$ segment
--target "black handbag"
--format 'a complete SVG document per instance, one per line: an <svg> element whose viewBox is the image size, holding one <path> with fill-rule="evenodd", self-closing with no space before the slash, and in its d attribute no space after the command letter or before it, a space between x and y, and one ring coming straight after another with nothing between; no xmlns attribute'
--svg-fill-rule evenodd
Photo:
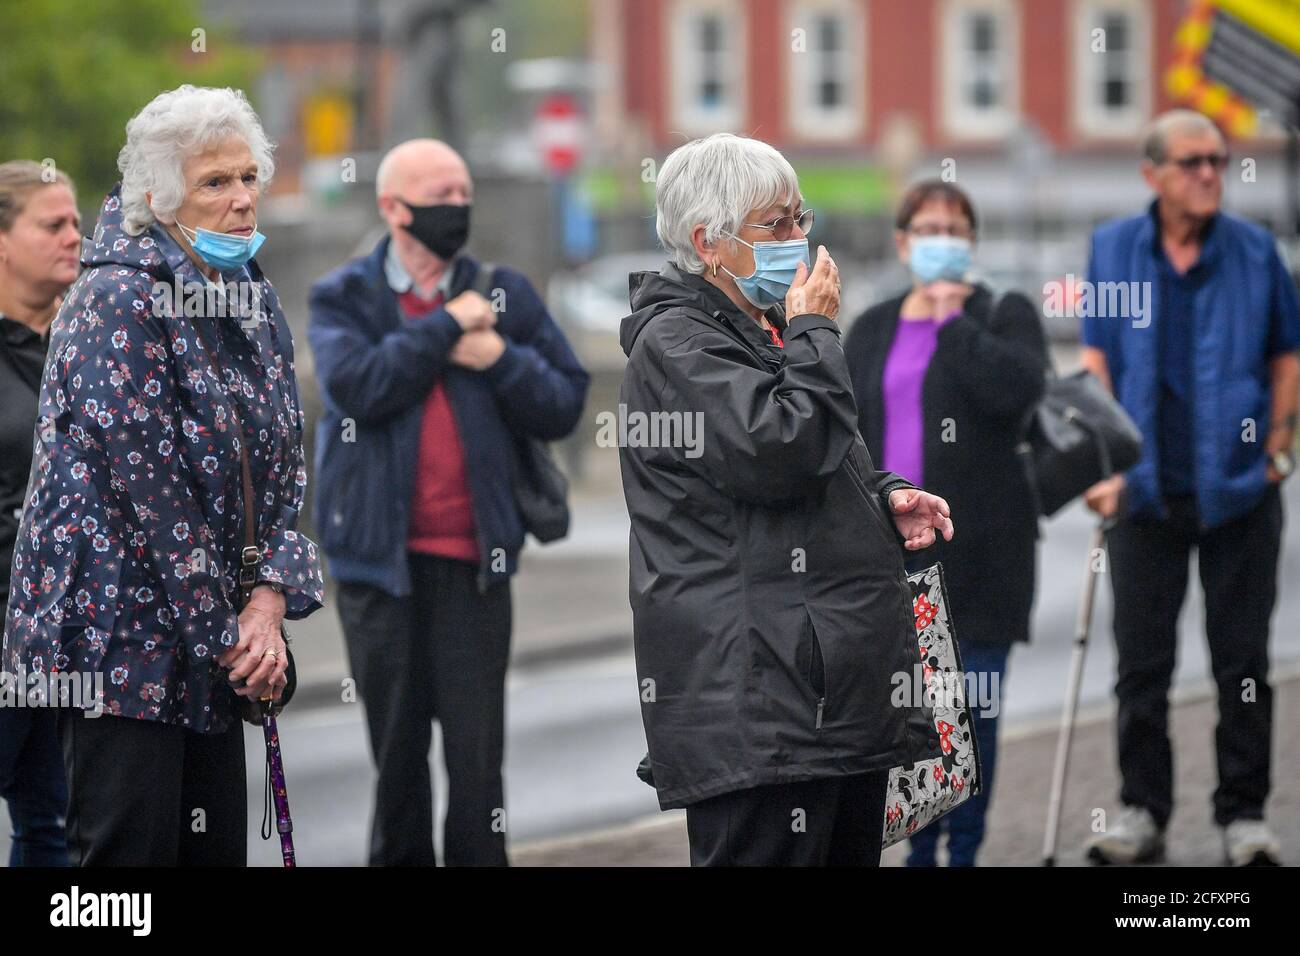
<svg viewBox="0 0 1300 956"><path fill-rule="evenodd" d="M541 440L525 436L515 436L515 466L512 483L515 497L525 530L541 543L547 543L564 538L569 533L570 513L567 499L568 481L557 465L549 445Z"/></svg>
<svg viewBox="0 0 1300 956"><path fill-rule="evenodd" d="M549 444L535 437L513 433L514 451L512 466L512 488L525 531L531 534L539 543L548 543L565 537L569 531L568 480L558 466ZM491 302L493 292L492 283L495 267L493 263L485 262L481 264L472 289Z"/></svg>
<svg viewBox="0 0 1300 956"><path fill-rule="evenodd" d="M1016 450L1022 462L1039 515L1051 516L1096 483L1134 466L1141 456L1142 434L1120 404L1092 373L1082 370L1065 377L1048 377L1045 395L1027 415Z"/></svg>

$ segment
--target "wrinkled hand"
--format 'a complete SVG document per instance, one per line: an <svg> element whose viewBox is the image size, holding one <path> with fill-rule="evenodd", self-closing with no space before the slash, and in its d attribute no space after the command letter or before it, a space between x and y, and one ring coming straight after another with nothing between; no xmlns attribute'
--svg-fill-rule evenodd
<svg viewBox="0 0 1300 956"><path fill-rule="evenodd" d="M494 329L479 329L462 334L448 354L448 359L454 364L477 371L482 371L493 365L505 350L505 340Z"/></svg>
<svg viewBox="0 0 1300 956"><path fill-rule="evenodd" d="M286 672L288 660L287 649L282 639L281 625L286 609L284 596L267 587L256 587L248 604L239 615L239 642L217 658L222 667L231 668L228 678L239 696L255 701L264 698L279 700L287 684Z"/></svg>
<svg viewBox="0 0 1300 956"><path fill-rule="evenodd" d="M474 290L466 290L445 304L445 308L455 319L463 331L492 328L496 322L496 314L488 300Z"/></svg>
<svg viewBox="0 0 1300 956"><path fill-rule="evenodd" d="M811 274L801 261L797 268L796 275L786 296L785 305L787 321L803 314L822 314L834 321L838 316L840 301L840 279L837 267L824 246L819 246Z"/></svg>
<svg viewBox="0 0 1300 956"><path fill-rule="evenodd" d="M935 530L941 533L946 542L952 539L954 531L947 502L942 498L918 489L901 489L890 493L889 500L895 526L904 540L904 547L908 550L921 550L934 544L936 540Z"/></svg>
<svg viewBox="0 0 1300 956"><path fill-rule="evenodd" d="M1115 517L1118 512L1120 499L1126 483L1124 476L1120 473L1095 484L1084 493L1084 501L1087 506L1105 520Z"/></svg>

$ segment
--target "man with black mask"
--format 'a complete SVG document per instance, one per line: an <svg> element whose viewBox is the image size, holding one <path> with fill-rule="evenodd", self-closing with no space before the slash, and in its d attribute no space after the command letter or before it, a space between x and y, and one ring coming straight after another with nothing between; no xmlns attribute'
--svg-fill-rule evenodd
<svg viewBox="0 0 1300 956"><path fill-rule="evenodd" d="M469 236L473 184L458 153L437 140L419 139L400 144L383 157L377 175L378 207L390 230L371 254L341 266L315 284L311 293L309 336L324 404L316 435L315 519L331 573L339 581L337 600L352 670L365 710L378 779L369 855L371 865L434 865L433 800L428 758L433 720L441 722L449 788L443 855L446 865L506 864L503 785L504 687L511 628L510 583L525 531L511 484L521 438L561 439L576 427L589 380L528 279L512 268L496 267L480 277L480 263L461 251Z"/></svg>

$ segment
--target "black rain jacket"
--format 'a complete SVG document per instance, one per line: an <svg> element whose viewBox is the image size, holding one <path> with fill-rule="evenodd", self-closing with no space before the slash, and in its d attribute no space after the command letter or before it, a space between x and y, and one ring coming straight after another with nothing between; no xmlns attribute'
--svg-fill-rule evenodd
<svg viewBox="0 0 1300 956"><path fill-rule="evenodd" d="M627 438L620 441L621 476L631 521L630 584L636 662L652 777L662 809L680 807L723 793L776 783L864 773L926 757L934 734L926 709L892 704L894 674L910 675L919 656L900 539L886 510L888 493L911 485L896 475L876 472L858 430L858 415L838 326L824 315L798 315L784 329L784 350L712 285L670 265L630 276L631 313L621 324L621 343L629 359L620 397ZM653 413L695 415L702 426L693 447L654 447L656 438L691 435L683 426L651 425ZM779 308L769 316L782 325Z"/></svg>

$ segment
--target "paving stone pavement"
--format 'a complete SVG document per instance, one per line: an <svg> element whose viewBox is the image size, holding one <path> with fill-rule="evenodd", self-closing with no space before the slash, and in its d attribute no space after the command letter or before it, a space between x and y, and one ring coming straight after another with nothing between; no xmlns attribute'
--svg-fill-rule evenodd
<svg viewBox="0 0 1300 956"><path fill-rule="evenodd" d="M1042 724L1007 733L1000 743L995 789L989 812L987 836L978 861L983 866L1036 866L1041 864L1047 802L1057 738L1056 724ZM1167 835L1167 866L1221 866L1222 847L1210 800L1216 781L1213 741L1218 708L1206 687L1176 698L1170 717L1175 759L1175 810ZM521 866L688 866L684 811L671 811L624 827L521 846L512 851L512 864ZM1082 851L1097 807L1113 814L1118 808L1118 778L1113 707L1082 714L1076 727L1057 858L1060 866L1086 866ZM1283 863L1300 864L1300 732L1300 674L1274 681L1273 787L1265 815L1281 843ZM906 848L902 844L885 851L883 865L902 866Z"/></svg>

